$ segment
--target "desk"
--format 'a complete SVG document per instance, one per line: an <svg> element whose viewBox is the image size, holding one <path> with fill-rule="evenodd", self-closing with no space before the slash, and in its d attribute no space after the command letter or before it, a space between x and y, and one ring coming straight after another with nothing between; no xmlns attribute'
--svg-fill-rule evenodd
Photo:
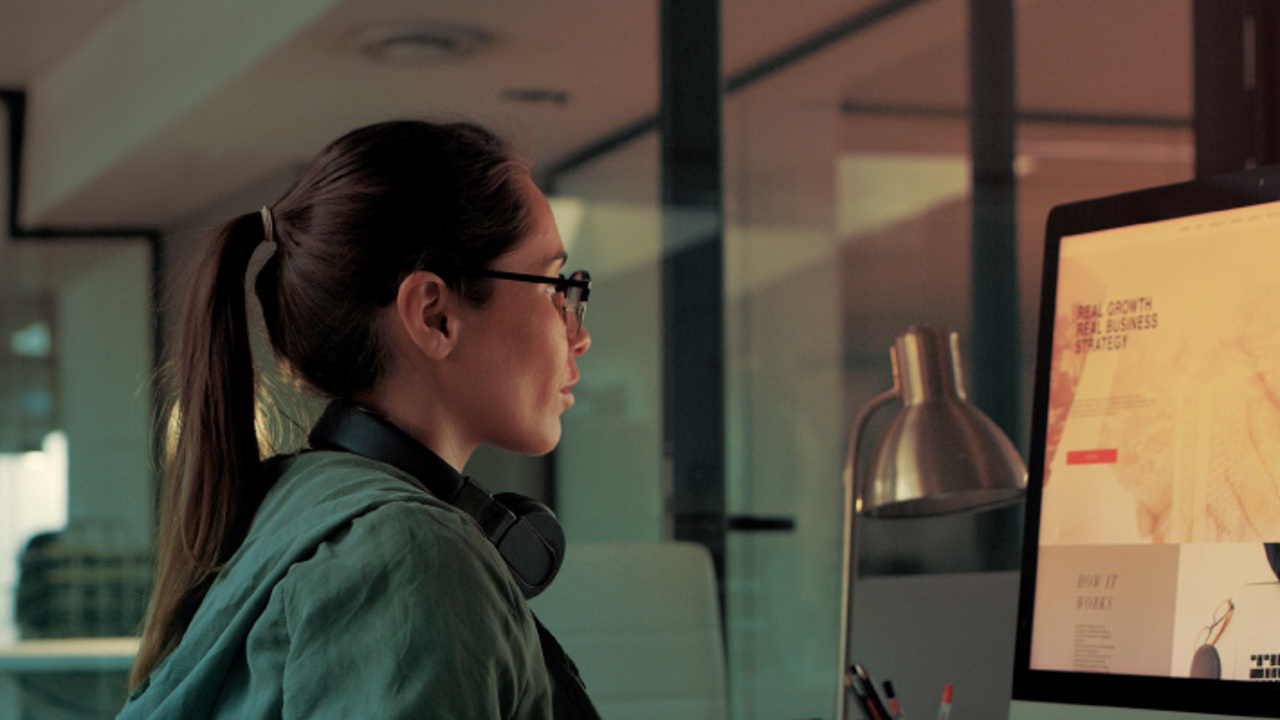
<svg viewBox="0 0 1280 720"><path fill-rule="evenodd" d="M0 646L0 718L19 719L24 717L23 698L18 678L23 674L102 673L121 677L129 671L139 645L139 639L132 637L117 638L90 638L31 640ZM122 704L125 687L105 688L103 694L119 697Z"/></svg>

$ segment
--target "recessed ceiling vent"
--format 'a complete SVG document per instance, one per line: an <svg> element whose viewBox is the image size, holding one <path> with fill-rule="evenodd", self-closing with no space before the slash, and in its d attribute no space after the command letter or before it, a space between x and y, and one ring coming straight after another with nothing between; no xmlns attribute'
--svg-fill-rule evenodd
<svg viewBox="0 0 1280 720"><path fill-rule="evenodd" d="M413 65L431 65L455 62L468 58L482 51L492 43L492 36L479 28L442 23L405 22L381 24L365 28L354 35L355 46L361 54L383 63Z"/></svg>

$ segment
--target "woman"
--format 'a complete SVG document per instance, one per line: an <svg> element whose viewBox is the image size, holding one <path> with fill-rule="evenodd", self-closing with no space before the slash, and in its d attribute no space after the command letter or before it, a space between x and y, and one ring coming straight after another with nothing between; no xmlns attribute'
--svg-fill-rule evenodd
<svg viewBox="0 0 1280 720"><path fill-rule="evenodd" d="M569 661L533 619L522 596L538 589L511 572L498 538L485 539L496 525L512 525L506 512L459 473L479 443L533 455L549 452L560 439L560 414L572 405L578 358L591 344L582 320L589 275L560 276L566 255L548 205L521 162L493 135L473 125L402 121L359 128L328 146L275 205L232 220L215 235L197 269L184 310L178 365L180 427L164 490L157 580L123 718L205 718L355 717L510 718L596 717ZM249 259L264 240L274 246L254 283L272 348L288 373L333 402L304 452L263 461L255 429L255 378L244 302ZM440 487L467 489L461 499L432 495ZM539 536L544 524L524 527Z"/></svg>

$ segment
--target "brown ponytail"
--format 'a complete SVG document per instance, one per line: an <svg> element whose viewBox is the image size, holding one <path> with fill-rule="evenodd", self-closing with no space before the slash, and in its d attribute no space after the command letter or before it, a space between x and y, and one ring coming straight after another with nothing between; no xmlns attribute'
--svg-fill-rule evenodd
<svg viewBox="0 0 1280 720"><path fill-rule="evenodd" d="M467 274L489 266L528 232L530 219L520 179L528 170L498 137L473 124L396 121L356 129L327 146L272 207L275 248L254 281L272 350L294 377L323 397L352 399L375 384L386 365L385 348L375 320L379 309L393 302L400 280L417 270L435 271L471 304L484 305L492 286ZM175 450L168 459L162 492L157 578L131 683L137 686L177 646L217 574L243 540L266 490L255 427L255 378L246 313L246 276L251 257L265 235L264 218L254 211L220 228L199 264L185 305L178 360L178 432Z"/></svg>
<svg viewBox="0 0 1280 720"><path fill-rule="evenodd" d="M176 445L166 467L162 498L157 574L141 646L129 680L135 685L147 677L156 664L176 646L215 575L243 538L262 493L257 480L260 452L255 429L255 380L245 302L245 279L251 256L265 235L258 212L239 217L220 229L200 260L184 307L177 368L179 392Z"/></svg>

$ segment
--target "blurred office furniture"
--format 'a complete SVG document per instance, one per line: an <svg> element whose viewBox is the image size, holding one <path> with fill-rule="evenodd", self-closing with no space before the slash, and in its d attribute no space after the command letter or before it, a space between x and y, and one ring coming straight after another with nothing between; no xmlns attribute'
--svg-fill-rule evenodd
<svg viewBox="0 0 1280 720"><path fill-rule="evenodd" d="M590 695L603 716L612 720L723 720L728 717L724 649L716 583L710 555L704 547L692 542L569 545L562 571L548 590L531 602L531 607L576 663Z"/></svg>
<svg viewBox="0 0 1280 720"><path fill-rule="evenodd" d="M0 645L0 719L9 720L84 720L114 717L125 700L127 676L138 648L137 637L89 638L26 640L7 646Z"/></svg>
<svg viewBox="0 0 1280 720"><path fill-rule="evenodd" d="M63 530L36 535L28 541L20 556L15 613L20 636L24 639L126 636L137 632L144 612L151 582L152 555L149 550L121 540L106 521L73 521Z"/></svg>
<svg viewBox="0 0 1280 720"><path fill-rule="evenodd" d="M65 529L36 535L28 541L20 556L14 615L20 642L0 649L0 718L7 720L74 720L113 717L126 699L127 675L137 648L135 634L139 631L152 577L152 557L149 550L126 541L108 520L83 520L71 522Z"/></svg>

